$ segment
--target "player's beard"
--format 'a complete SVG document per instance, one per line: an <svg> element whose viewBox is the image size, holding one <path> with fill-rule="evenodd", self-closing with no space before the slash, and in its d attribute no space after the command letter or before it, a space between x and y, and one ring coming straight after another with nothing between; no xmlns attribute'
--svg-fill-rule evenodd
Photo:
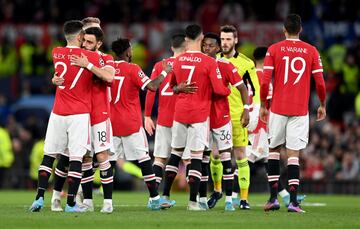
<svg viewBox="0 0 360 229"><path fill-rule="evenodd" d="M231 53L235 48L235 43L234 43L227 49L229 50L224 50L224 48L222 48L222 53L226 55Z"/></svg>

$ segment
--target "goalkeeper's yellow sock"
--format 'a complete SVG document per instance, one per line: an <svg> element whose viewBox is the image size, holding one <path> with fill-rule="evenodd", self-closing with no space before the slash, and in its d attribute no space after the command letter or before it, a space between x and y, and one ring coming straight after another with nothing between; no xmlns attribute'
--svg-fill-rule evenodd
<svg viewBox="0 0 360 229"><path fill-rule="evenodd" d="M211 160L210 164L211 176L214 183L214 190L218 192L222 192L222 185L223 167L220 159L215 159L211 153Z"/></svg>
<svg viewBox="0 0 360 229"><path fill-rule="evenodd" d="M250 184L250 169L247 158L245 158L241 160L236 160L236 162L238 169L238 178L240 189L240 199L243 200L248 200L248 192Z"/></svg>
<svg viewBox="0 0 360 229"><path fill-rule="evenodd" d="M130 162L124 162L123 167L122 166L123 171L132 175L136 177L141 179L143 178L141 169L137 166L134 164Z"/></svg>

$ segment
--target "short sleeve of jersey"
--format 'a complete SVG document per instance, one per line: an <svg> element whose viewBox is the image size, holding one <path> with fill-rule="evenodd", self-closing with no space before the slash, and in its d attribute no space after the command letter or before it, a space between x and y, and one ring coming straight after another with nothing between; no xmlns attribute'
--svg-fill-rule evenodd
<svg viewBox="0 0 360 229"><path fill-rule="evenodd" d="M108 55L103 55L102 58L104 62L104 67L110 67L114 68L114 60L112 56L107 54Z"/></svg>
<svg viewBox="0 0 360 229"><path fill-rule="evenodd" d="M235 66L231 63L229 62L228 66L229 70L232 73L230 74L229 75L229 81L231 84L231 85L236 87L237 86L241 85L243 83L242 78L239 73Z"/></svg>
<svg viewBox="0 0 360 229"><path fill-rule="evenodd" d="M138 65L134 64L133 63L131 71L132 81L139 87L143 90L145 89L147 84L151 82L151 81L147 75L146 77L146 75Z"/></svg>
<svg viewBox="0 0 360 229"><path fill-rule="evenodd" d="M90 51L83 50L82 52L84 52L84 53L88 59L88 61L94 65L95 66L99 68L100 68L104 67L105 63L103 59L102 59L98 53Z"/></svg>
<svg viewBox="0 0 360 229"><path fill-rule="evenodd" d="M265 57L264 61L264 65L263 69L266 71L267 70L273 70L274 68L274 52L272 46L268 48L268 50Z"/></svg>
<svg viewBox="0 0 360 229"><path fill-rule="evenodd" d="M312 70L312 74L318 73L319 72L323 72L323 68L320 56L317 50L315 49L317 48L314 48L313 57Z"/></svg>

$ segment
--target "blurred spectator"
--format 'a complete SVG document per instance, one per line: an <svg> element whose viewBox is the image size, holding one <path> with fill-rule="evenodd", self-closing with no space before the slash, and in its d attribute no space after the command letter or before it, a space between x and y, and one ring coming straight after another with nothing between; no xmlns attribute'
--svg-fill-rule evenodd
<svg viewBox="0 0 360 229"><path fill-rule="evenodd" d="M215 32L219 30L219 24L218 20L219 10L220 6L216 0L206 0L198 9L196 13L196 20L202 27L204 32Z"/></svg>
<svg viewBox="0 0 360 229"><path fill-rule="evenodd" d="M337 73L338 73L342 70L343 64L344 64L347 50L346 46L343 43L343 37L339 36L337 36L334 44L331 45L328 49L327 53L327 57L329 58L331 69L332 70Z"/></svg>
<svg viewBox="0 0 360 229"><path fill-rule="evenodd" d="M7 173L9 169L12 165L14 161L14 155L13 153L11 139L9 133L4 127L0 126L0 188L2 188L4 184L5 178L9 176Z"/></svg>
<svg viewBox="0 0 360 229"><path fill-rule="evenodd" d="M14 44L11 44L8 38L6 37L1 41L0 52L0 78L7 78L15 75L16 73L17 67L17 63L16 50Z"/></svg>
<svg viewBox="0 0 360 229"><path fill-rule="evenodd" d="M336 174L336 178L339 180L354 180L358 178L359 176L359 162L358 160L353 153L346 152L344 155L342 163L342 168L340 172Z"/></svg>
<svg viewBox="0 0 360 229"><path fill-rule="evenodd" d="M225 2L220 11L218 21L220 24L221 25L230 24L235 25L240 23L243 21L244 21L245 16L244 14L244 10L241 4L238 2L234 0L229 0Z"/></svg>

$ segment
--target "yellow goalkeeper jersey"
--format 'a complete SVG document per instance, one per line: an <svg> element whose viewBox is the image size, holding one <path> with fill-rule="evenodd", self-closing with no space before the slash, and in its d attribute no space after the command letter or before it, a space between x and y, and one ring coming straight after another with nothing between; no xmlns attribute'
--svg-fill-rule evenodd
<svg viewBox="0 0 360 229"><path fill-rule="evenodd" d="M252 90L254 94L252 99L253 105L256 104L260 105L260 87L258 79L254 62L251 59L240 53L236 52L234 56L230 58L226 58L223 54L218 54L218 56L231 62L237 69L240 75L243 77L244 83L246 83L248 87L252 87ZM231 93L228 97L230 108L231 120L240 120L243 109L243 104L240 93L236 87L231 86Z"/></svg>

